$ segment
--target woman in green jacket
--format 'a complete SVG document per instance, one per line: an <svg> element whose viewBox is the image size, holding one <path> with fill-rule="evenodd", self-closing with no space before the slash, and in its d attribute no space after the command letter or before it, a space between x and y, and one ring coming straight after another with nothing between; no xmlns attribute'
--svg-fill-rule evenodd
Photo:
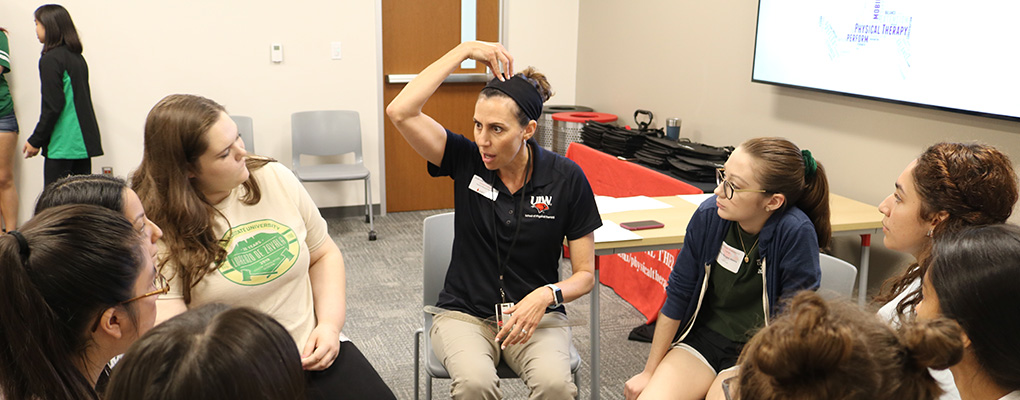
<svg viewBox="0 0 1020 400"><path fill-rule="evenodd" d="M47 185L65 176L91 173L91 158L103 154L98 126L92 104L88 78L88 67L82 55L82 47L72 20L66 9L59 5L51 4L39 7L35 12L36 34L44 46L39 63L42 103L39 121L34 132L24 145L23 152L27 158L37 155L41 149L46 160L44 164L44 181Z"/></svg>

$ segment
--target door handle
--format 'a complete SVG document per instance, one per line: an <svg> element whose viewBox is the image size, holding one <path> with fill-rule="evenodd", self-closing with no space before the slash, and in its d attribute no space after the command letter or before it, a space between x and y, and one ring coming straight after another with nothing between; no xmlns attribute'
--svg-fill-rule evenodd
<svg viewBox="0 0 1020 400"><path fill-rule="evenodd" d="M452 74L446 77L443 82L446 83L465 83L488 82L493 77L486 73L467 73L465 74ZM387 74L386 77L387 83L408 83L415 78L418 74Z"/></svg>

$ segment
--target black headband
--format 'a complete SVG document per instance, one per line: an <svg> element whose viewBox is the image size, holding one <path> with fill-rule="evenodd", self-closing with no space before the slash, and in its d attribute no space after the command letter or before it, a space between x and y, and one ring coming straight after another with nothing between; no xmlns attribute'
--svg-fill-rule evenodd
<svg viewBox="0 0 1020 400"><path fill-rule="evenodd" d="M30 253L29 245L25 237L19 232L14 230L8 232L8 234L14 236L18 242L20 255L21 256L23 265L27 268L28 264L28 260Z"/></svg>
<svg viewBox="0 0 1020 400"><path fill-rule="evenodd" d="M522 75L518 74L502 82L497 78L492 79L486 86L486 88L493 88L502 92L514 100L519 107L530 120L537 120L541 117L543 100L537 89L525 78Z"/></svg>

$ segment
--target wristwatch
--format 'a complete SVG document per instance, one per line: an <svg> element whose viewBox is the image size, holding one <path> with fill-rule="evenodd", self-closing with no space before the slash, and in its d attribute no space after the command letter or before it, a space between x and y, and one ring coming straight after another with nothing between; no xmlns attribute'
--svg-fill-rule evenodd
<svg viewBox="0 0 1020 400"><path fill-rule="evenodd" d="M563 295L561 289L557 286L553 284L548 284L544 286L551 289L553 293L554 297L554 304L549 306L548 308L555 308L560 306L563 302Z"/></svg>

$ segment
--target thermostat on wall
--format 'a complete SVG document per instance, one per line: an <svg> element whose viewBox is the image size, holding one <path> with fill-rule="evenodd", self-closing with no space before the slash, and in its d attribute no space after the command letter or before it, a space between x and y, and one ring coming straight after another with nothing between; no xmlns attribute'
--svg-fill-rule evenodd
<svg viewBox="0 0 1020 400"><path fill-rule="evenodd" d="M277 43L273 43L271 46L271 61L275 63L281 63L283 60L283 51L282 44Z"/></svg>

